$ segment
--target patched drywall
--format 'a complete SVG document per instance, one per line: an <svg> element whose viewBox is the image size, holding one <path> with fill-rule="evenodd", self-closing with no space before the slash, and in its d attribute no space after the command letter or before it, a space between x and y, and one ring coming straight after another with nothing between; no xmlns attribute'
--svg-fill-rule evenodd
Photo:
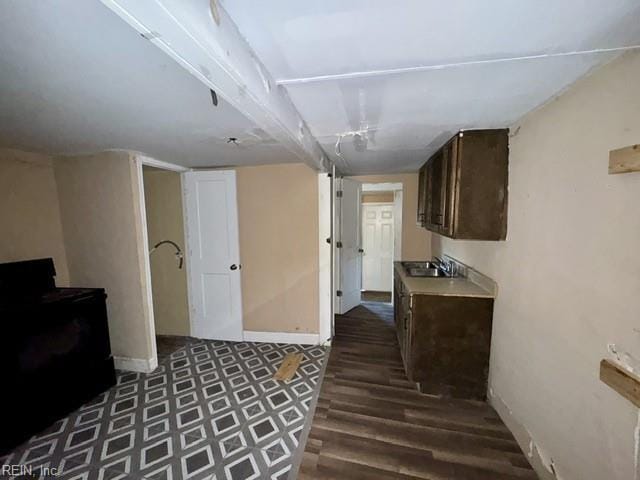
<svg viewBox="0 0 640 480"><path fill-rule="evenodd" d="M217 106L213 105L209 86L205 85L120 18L101 1L25 1L1 1L0 56L0 145L19 148L23 145L40 152L54 152L59 155L71 155L117 148L144 151L147 155L170 162L197 167L223 165L298 162L298 156L276 142L243 114L228 99L221 96ZM227 142L228 137L239 137L242 147ZM148 12L154 7L155 2L142 7Z"/></svg>
<svg viewBox="0 0 640 480"><path fill-rule="evenodd" d="M358 176L350 177L354 180L364 183L403 183L402 231L402 260L424 260L430 258L431 254L431 233L425 229L417 225L418 185L418 173L412 173L408 174L399 174L377 175Z"/></svg>
<svg viewBox="0 0 640 480"><path fill-rule="evenodd" d="M510 142L509 201L508 237L505 242L455 241L433 235L434 253L445 252L495 279L500 287L495 305L490 374L491 400L530 457L541 478L576 479L638 479L638 409L599 380L599 360L614 356L609 347L611 343L620 357L640 358L640 256L637 249L640 236L640 172L614 176L607 173L609 150L640 142L640 54L625 55L576 84L563 95L514 125Z"/></svg>
<svg viewBox="0 0 640 480"><path fill-rule="evenodd" d="M174 247L169 244L164 244L150 254L150 263L155 329L157 335L170 335L189 336L190 332L186 268L179 269ZM185 251L181 175L176 172L144 167L143 171L146 215L149 250L161 240L171 240L178 244L183 252Z"/></svg>
<svg viewBox="0 0 640 480"><path fill-rule="evenodd" d="M240 251L242 270L243 325L245 330L258 331L303 333L318 333L319 298L318 191L317 173L303 164L272 165L237 168L237 189Z"/></svg>
<svg viewBox="0 0 640 480"><path fill-rule="evenodd" d="M106 288L111 346L114 356L150 361L155 351L155 345L150 339L151 318L147 303L147 286L144 269L142 222L138 184L138 172L132 155L126 152L104 152L99 154L73 157L55 157L54 168L60 202L60 209L72 286Z"/></svg>
<svg viewBox="0 0 640 480"><path fill-rule="evenodd" d="M0 238L0 263L48 257L53 258L56 270L56 282L58 286L69 286L69 276L60 215L59 203L54 174L52 159L44 155L3 148L0 152L0 222L2 226Z"/></svg>
<svg viewBox="0 0 640 480"><path fill-rule="evenodd" d="M346 174L396 173L414 171L452 135L460 129L505 127L538 106L595 67L612 59L619 52L606 49L640 45L640 3L636 0L579 0L493 1L461 0L452 1L412 0L400 2L357 0L258 2L254 0L224 1L224 7L280 86L284 86L311 130L340 171ZM340 157L335 146L339 138Z"/></svg>

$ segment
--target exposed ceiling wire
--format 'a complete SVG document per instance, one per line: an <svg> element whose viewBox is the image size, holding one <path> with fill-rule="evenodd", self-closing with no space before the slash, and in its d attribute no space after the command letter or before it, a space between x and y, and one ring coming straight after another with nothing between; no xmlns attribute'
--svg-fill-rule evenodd
<svg viewBox="0 0 640 480"><path fill-rule="evenodd" d="M477 65L493 64L509 62L532 60L539 59L585 55L604 53L621 52L640 49L640 45L627 46L586 50L566 52L509 57L453 63L430 65L421 65L410 67L353 72L340 74L332 74L277 80L275 84L282 85L301 84L335 80L388 75L419 72Z"/></svg>
<svg viewBox="0 0 640 480"><path fill-rule="evenodd" d="M341 159L347 171L351 170L350 169L347 159L343 156L341 147L342 139L346 137L352 137L353 139L354 149L358 152L362 152L366 151L369 139L369 127L363 129L345 132L336 134L337 137L335 145L335 153L337 157Z"/></svg>

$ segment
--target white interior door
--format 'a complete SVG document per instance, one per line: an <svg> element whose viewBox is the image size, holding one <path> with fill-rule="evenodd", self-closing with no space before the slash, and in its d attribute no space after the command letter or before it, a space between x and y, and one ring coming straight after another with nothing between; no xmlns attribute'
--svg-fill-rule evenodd
<svg viewBox="0 0 640 480"><path fill-rule="evenodd" d="M392 288L392 278L394 243L394 204L363 204L362 211L363 265L362 290L391 292Z"/></svg>
<svg viewBox="0 0 640 480"><path fill-rule="evenodd" d="M342 295L339 302L340 306L339 313L345 313L360 304L361 297L362 264L360 236L360 201L361 184L352 180L342 179L342 196L340 200L341 209L340 222L340 233L339 240L342 244L340 251L340 288Z"/></svg>
<svg viewBox="0 0 640 480"><path fill-rule="evenodd" d="M236 192L236 171L225 170L223 171L198 171L184 173L184 186L188 249L187 254L190 301L192 312L192 335L199 338L239 341L243 340L240 265Z"/></svg>

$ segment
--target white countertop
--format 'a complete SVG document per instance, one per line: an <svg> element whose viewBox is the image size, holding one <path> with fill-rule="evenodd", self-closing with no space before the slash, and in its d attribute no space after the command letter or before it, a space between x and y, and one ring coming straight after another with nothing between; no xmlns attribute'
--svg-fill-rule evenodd
<svg viewBox="0 0 640 480"><path fill-rule="evenodd" d="M409 294L441 295L442 296L457 296L483 298L496 298L493 293L483 288L466 277L447 278L441 277L434 278L426 277L409 277L400 262L394 262L394 267L396 272L402 280Z"/></svg>

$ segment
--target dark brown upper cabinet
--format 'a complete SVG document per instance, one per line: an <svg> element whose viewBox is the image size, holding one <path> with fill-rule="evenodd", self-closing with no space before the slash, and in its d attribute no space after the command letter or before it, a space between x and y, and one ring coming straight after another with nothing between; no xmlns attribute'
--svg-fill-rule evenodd
<svg viewBox="0 0 640 480"><path fill-rule="evenodd" d="M469 130L461 132L452 138L430 158L420 170L418 204L418 220L429 230L456 239L485 240L505 240L507 231L508 180L508 129L494 129L492 130Z"/></svg>
<svg viewBox="0 0 640 480"><path fill-rule="evenodd" d="M426 188L425 184L426 180L426 169L427 165L425 164L420 168L419 173L418 205L417 212L417 224L424 227L425 225L425 210L426 200L425 196Z"/></svg>

